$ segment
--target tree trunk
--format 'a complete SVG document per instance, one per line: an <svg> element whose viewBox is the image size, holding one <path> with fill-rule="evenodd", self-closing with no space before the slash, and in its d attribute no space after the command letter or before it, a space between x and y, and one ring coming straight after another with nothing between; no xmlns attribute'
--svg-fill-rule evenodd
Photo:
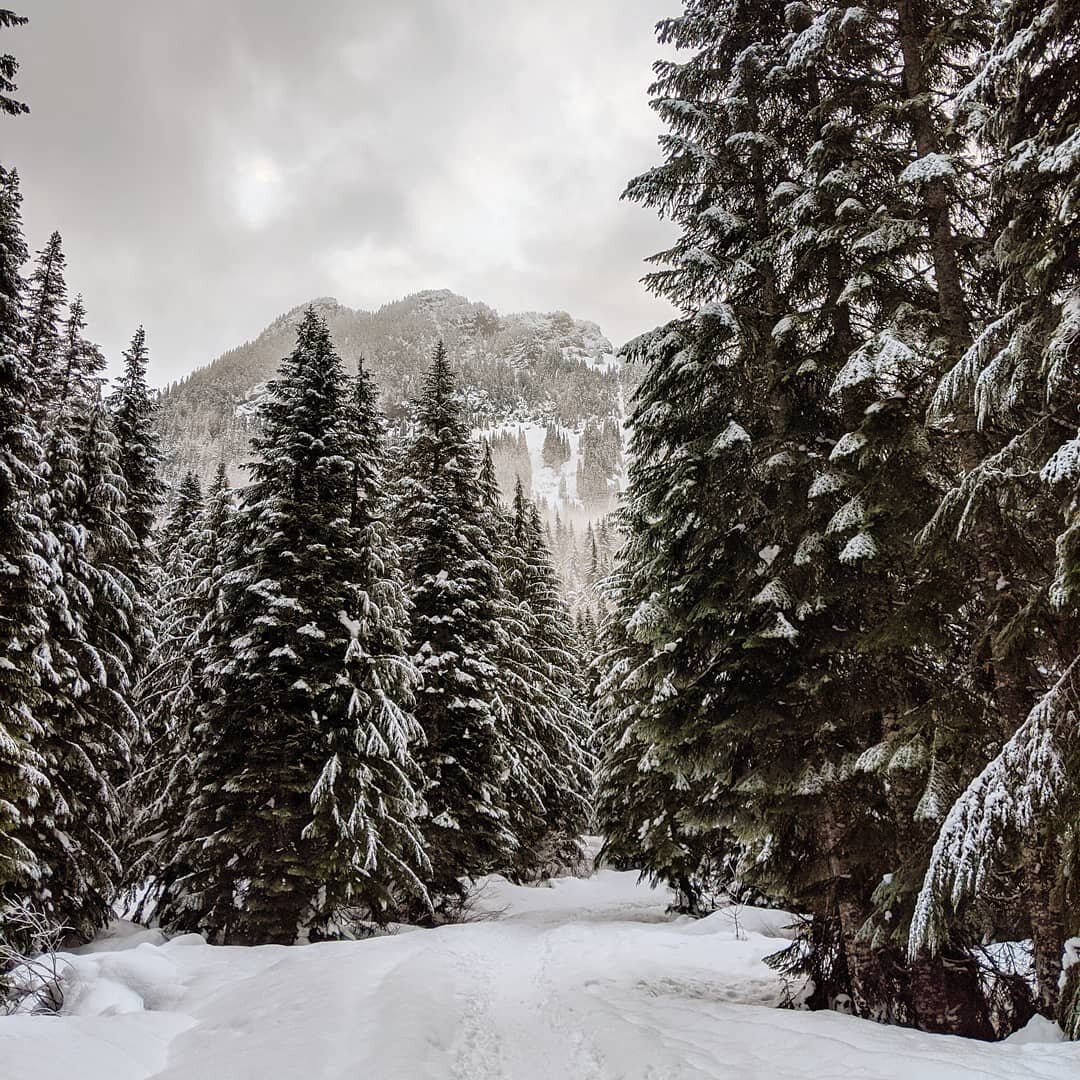
<svg viewBox="0 0 1080 1080"><path fill-rule="evenodd" d="M1066 935L1063 915L1056 882L1058 855L1056 842L1045 837L1040 837L1024 851L1023 873L1032 934L1036 980L1036 1001L1039 1012L1050 1019L1057 1018L1062 955Z"/></svg>
<svg viewBox="0 0 1080 1080"><path fill-rule="evenodd" d="M924 209L928 230L943 329L960 352L970 343L970 319L957 252L956 238L952 228L949 191L941 178L929 181L924 187ZM923 60L923 46L929 31L917 18L915 0L897 0L896 10L899 23L900 43L903 60L902 75L904 97L912 103L908 111L918 158L940 151L940 141L930 109L929 94Z"/></svg>
<svg viewBox="0 0 1080 1080"><path fill-rule="evenodd" d="M973 958L965 954L924 954L909 962L910 987L915 1023L921 1030L942 1034L949 1034L991 1041L997 1036L990 1021L986 1000L980 985L977 966Z"/></svg>

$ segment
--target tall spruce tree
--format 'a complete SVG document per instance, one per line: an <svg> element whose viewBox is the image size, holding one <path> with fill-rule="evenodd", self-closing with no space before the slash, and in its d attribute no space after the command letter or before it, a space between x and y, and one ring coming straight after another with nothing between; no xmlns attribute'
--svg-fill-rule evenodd
<svg viewBox="0 0 1080 1080"><path fill-rule="evenodd" d="M659 24L660 39L692 55L656 65L655 105L672 131L662 139L666 162L631 183L627 194L677 221L682 235L646 281L682 308L684 317L627 348L650 364L636 400L617 616L608 632L613 667L599 689L610 763L602 768L601 805L610 850L644 842L648 867L695 897L733 846L742 880L836 925L843 954L833 970L848 974L859 1012L935 1028L988 1031L971 968L966 989L946 988L945 970L933 959L906 971L901 945L944 788L977 767L965 639L954 634L959 574L936 576L916 561L915 542L953 465L923 430L922 414L936 379L962 348L970 317L968 253L978 251L958 229L967 183L946 159L960 144L945 134L956 59L976 47L986 19L977 5L938 25L934 13L902 3L851 9L834 5L688 3L685 16ZM648 802L664 799L651 775L665 776L672 793L664 815L620 803L620 787Z"/></svg>
<svg viewBox="0 0 1080 1080"><path fill-rule="evenodd" d="M497 569L498 592L492 598L491 624L494 631L494 685L493 710L505 760L505 781L509 831L515 840L512 873L517 879L535 874L537 850L530 841L542 830L545 808L539 775L543 768L539 728L536 659L531 640L531 615L526 605L514 595L509 583L519 562L513 549L511 519L502 502L490 441L485 440L478 475L479 510L485 549Z"/></svg>
<svg viewBox="0 0 1080 1080"><path fill-rule="evenodd" d="M63 376L64 368L58 359L63 348L61 324L62 313L67 301L67 290L65 278L66 261L59 232L54 231L45 247L39 252L26 291L26 343L28 368L33 372L43 408L58 398L62 388L55 384ZM39 421L45 416L43 410Z"/></svg>
<svg viewBox="0 0 1080 1080"><path fill-rule="evenodd" d="M311 308L303 315L294 352L286 358L261 410L263 434L253 442L257 455L225 552L218 620L203 677L214 687L195 722L194 796L180 831L172 864L184 872L173 880L160 911L167 925L198 929L222 941L283 943L348 933L358 919L386 920L392 907L422 890L425 862L415 820L420 811L413 754L421 734L410 709L417 674L405 653L406 614L393 551L383 524L378 459L369 457L380 433L371 384L363 374L350 388L324 323Z"/></svg>
<svg viewBox="0 0 1080 1080"><path fill-rule="evenodd" d="M578 839L587 818L590 771L580 661L570 638L569 615L555 591L554 574L544 545L539 520L518 479L510 512L500 502L490 447L487 443L478 479L485 530L505 588L497 600L496 617L500 633L497 692L510 767L508 806L517 847L509 873L524 881L548 875L579 861Z"/></svg>
<svg viewBox="0 0 1080 1080"><path fill-rule="evenodd" d="M189 470L183 477L176 489L176 494L167 521L160 531L157 542L159 560L164 570L191 536L201 516L203 497L200 483L195 473Z"/></svg>
<svg viewBox="0 0 1080 1080"><path fill-rule="evenodd" d="M148 353L144 328L140 326L135 333L128 349L123 355L123 372L110 401L114 416L114 428L121 447L121 468L128 489L127 522L142 552L142 564L133 568L134 576L148 574L149 545L162 495L162 486L157 474L159 455L158 438L154 425L154 416L157 410L147 382Z"/></svg>
<svg viewBox="0 0 1080 1080"><path fill-rule="evenodd" d="M222 612L223 556L232 521L233 497L222 462L203 499L194 478L184 481L160 540L161 575L157 603L161 627L148 670L139 687L139 700L146 727L146 752L131 785L131 839L126 861L128 887L143 891L135 915L144 919L176 880L191 872L192 866L176 856L176 839L186 818L192 792L198 787L194 774L199 719L216 691L206 669L215 654ZM168 899L161 915L168 919Z"/></svg>
<svg viewBox="0 0 1080 1080"><path fill-rule="evenodd" d="M510 773L503 713L498 696L500 643L499 604L503 589L477 493L478 461L454 386L454 378L444 345L437 344L419 403L415 437L406 451L396 497L396 522L412 615L411 650L424 678L415 714L427 739L420 756L430 817L424 823L433 900L454 899L464 894L461 879L509 867L516 844L509 820L505 782Z"/></svg>
<svg viewBox="0 0 1080 1080"><path fill-rule="evenodd" d="M51 797L49 781L40 768L44 765L35 744L42 731L38 712L44 696L42 675L51 676L40 650L46 632L45 614L56 573L45 535L41 463L43 455L38 432L32 421L36 395L25 360L21 269L27 255L22 233L18 176L13 172L0 168L0 565L5 579L0 595L0 762L0 934L8 934L3 914L8 905L23 898L40 878L41 869L35 854L17 833L37 805Z"/></svg>
<svg viewBox="0 0 1080 1080"><path fill-rule="evenodd" d="M181 697L186 701L187 679L198 648L194 637L206 617L201 572L207 544L215 542L203 530L205 511L199 479L189 470L178 485L170 514L158 534L154 602L157 630L153 649L137 688L140 714L144 717L144 735L139 763L129 787L129 811L133 824L124 861L134 884L153 878L153 869L147 865L146 844L161 824L161 807L175 794L168 780L180 757Z"/></svg>
<svg viewBox="0 0 1080 1080"><path fill-rule="evenodd" d="M990 688L988 707L1003 747L952 806L938 839L912 928L912 948L940 948L949 940L949 917L959 912L980 927L1001 921L1003 897L1021 895L1034 948L1039 1009L1058 1014L1071 1037L1080 1038L1080 972L1060 973L1064 936L1078 931L1074 840L1080 813L1074 706L1078 683L1080 492L1080 361L1076 350L1080 320L1080 281L1073 253L1080 238L1080 166L1075 135L1080 119L1080 41L1074 5L1010 0L998 5L994 39L961 99L961 118L991 167L990 238L998 287L996 310L937 389L931 418L967 439L969 468L946 496L924 536L928 545L953 550L962 545L978 547L985 570L974 580L968 606L980 615Z"/></svg>
<svg viewBox="0 0 1080 1080"><path fill-rule="evenodd" d="M138 723L132 707L132 679L138 598L121 568L132 556L134 542L124 520L125 486L119 471L119 450L102 407L100 390L103 356L86 338L82 298L76 298L62 327L47 327L39 310L38 343L58 339L59 352L39 347L37 360L47 427L45 452L48 480L48 526L54 541L60 574L48 607L48 647L55 673L41 711L40 751L52 783L52 799L42 802L25 824L27 839L37 850L44 872L35 900L54 920L86 939L107 923L121 879L119 847L124 821L119 791L129 777L133 741L138 737ZM59 245L42 256L43 265L54 258Z"/></svg>
<svg viewBox="0 0 1080 1080"><path fill-rule="evenodd" d="M786 677L796 631L789 590L760 553L784 539L773 531L772 507L758 497L753 467L783 452L786 420L776 327L787 310L770 196L793 170L783 137L790 114L768 80L786 31L782 4L691 4L685 17L659 23L658 38L691 53L687 61L655 64L654 106L672 130L661 139L665 163L631 182L626 195L678 221L681 235L646 279L650 289L669 297L684 311L683 317L628 346L627 354L650 365L634 399L629 487L622 525L627 536L617 580L617 617L608 628L606 652L613 663L599 690L604 745L618 751L619 769L601 768L600 825L611 851L632 846L638 808L619 809L618 784L635 768L643 779L625 789L656 791L647 774L667 776L673 805L663 816L648 815L646 868L679 886L685 906L695 908L722 883L715 876L733 850L718 827L749 794L736 785L759 782L745 759L750 747L796 747L781 705L765 689Z"/></svg>
<svg viewBox="0 0 1080 1080"><path fill-rule="evenodd" d="M544 869L572 864L579 855L578 837L585 832L590 809L593 769L582 658L573 636L570 613L560 595L536 503L526 499L519 480L511 510L512 546L520 570L508 582L511 593L528 608L531 623L530 642L535 656L533 690L541 696L542 720L538 733L546 768L539 774L545 811L542 832L535 843L538 851L532 862Z"/></svg>
<svg viewBox="0 0 1080 1080"><path fill-rule="evenodd" d="M782 700L809 720L812 741L787 764L794 817L826 839L802 873L829 886L858 1006L862 1011L931 1028L987 1032L969 963L969 1006L945 1001L945 970L933 959L906 971L900 951L943 791L978 764L971 690L962 641L953 640L961 579L970 564L955 561L945 569L918 563L914 543L955 463L926 434L922 417L935 379L961 347L971 313L972 256L980 246L961 230L973 225L958 209L976 198L947 130L953 61L976 45L986 16L976 4L939 27L926 9L883 3L872 10L790 5L784 14L794 34L784 43L784 79L807 106L798 169L773 199L794 260L788 273L797 310L780 325L787 351L802 354L800 369L813 369L818 383L798 386L792 400L811 422L803 432L818 439L811 475L782 499L793 543L777 552L773 565L794 598L801 641ZM759 823L763 836L783 833L768 814ZM785 893L796 883L783 871Z"/></svg>

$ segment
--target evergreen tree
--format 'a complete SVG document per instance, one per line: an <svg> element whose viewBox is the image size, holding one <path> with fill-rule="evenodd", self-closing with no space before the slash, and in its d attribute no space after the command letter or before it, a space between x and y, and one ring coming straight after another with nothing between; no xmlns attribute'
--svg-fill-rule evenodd
<svg viewBox="0 0 1080 1080"><path fill-rule="evenodd" d="M154 416L157 410L146 380L148 357L144 329L139 326L124 357L124 369L116 389L110 399L114 417L114 428L121 447L121 466L128 493L126 513L128 524L139 546L142 561L132 568L134 578L148 575L150 557L148 548L162 494L162 487L157 475L159 457L158 437L154 428Z"/></svg>
<svg viewBox="0 0 1080 1080"><path fill-rule="evenodd" d="M350 388L324 323L311 308L300 325L296 350L286 359L262 409L263 434L253 442L258 455L226 548L218 615L205 674L212 688L196 720L192 796L171 867L187 871L173 881L162 908L163 921L233 942L281 942L346 933L358 917L386 921L390 908L421 889L424 858L414 820L419 812L412 751L421 735L410 709L416 669L404 654L406 623L404 599L382 515L378 459L370 456L381 435L370 381L362 373Z"/></svg>
<svg viewBox="0 0 1080 1080"><path fill-rule="evenodd" d="M527 603L514 587L523 571L522 555L514 546L512 519L501 502L490 442L485 442L478 477L480 519L487 553L498 570L498 592L492 604L492 625L495 635L494 712L505 762L505 779L508 826L514 845L513 862L505 869L517 879L539 876L541 855L534 841L544 830L545 806L542 780L547 762L541 735L544 689L537 684L542 678L533 640L534 621Z"/></svg>
<svg viewBox="0 0 1080 1080"><path fill-rule="evenodd" d="M132 676L138 599L120 567L130 560L134 544L124 520L125 488L118 470L119 452L100 399L101 351L84 339L85 319L81 298L76 298L60 334L63 349L58 357L39 352L41 382L52 390L45 403L48 427L46 454L49 482L48 522L55 541L60 573L49 607L48 643L55 673L42 714L41 752L52 781L53 799L41 804L27 828L44 867L39 902L58 923L87 938L107 923L121 876L119 848L124 816L118 792L129 777L132 747L139 726L132 708ZM42 341L56 336L52 328L40 326Z"/></svg>
<svg viewBox="0 0 1080 1080"><path fill-rule="evenodd" d="M437 345L419 403L416 436L406 451L396 499L396 520L408 592L413 608L411 647L424 679L415 712L427 741L420 754L430 815L425 824L433 898L461 896L460 879L507 867L514 849L504 786L509 767L498 698L500 633L496 609L503 589L484 526L476 486L478 463L454 388L454 378L444 346Z"/></svg>
<svg viewBox="0 0 1080 1080"><path fill-rule="evenodd" d="M222 622L221 606L224 550L232 523L233 497L222 462L203 500L196 483L186 482L162 535L160 560L162 566L157 604L161 628L147 673L139 688L141 708L146 719L146 754L132 785L132 841L126 862L128 886L144 890L136 914L141 917L193 867L182 858L175 858L177 837L185 821L192 792L199 786L192 771L198 746L196 726L203 711L211 702L216 689L206 672L219 644L216 633ZM168 919L168 900L161 912Z"/></svg>
<svg viewBox="0 0 1080 1080"><path fill-rule="evenodd" d="M630 484L615 625L607 634L613 669L600 690L611 762L601 773L601 825L612 851L643 836L650 871L673 879L694 903L736 855L741 880L837 926L858 1011L938 1028L986 1029L973 985L971 1008L945 1008L941 966L904 972L900 945L930 830L915 820L935 784L934 749L970 743L967 704L959 691L947 700L958 721L945 733L937 725L932 686L963 657L963 642L949 639L951 590L915 567L914 540L935 504L943 463L922 431L921 410L967 325L950 188L933 168L942 151L945 107L927 88L946 93L951 61L978 40L980 11L954 20L940 33L908 5L875 5L874 12L823 5L689 3L686 16L660 23L660 40L692 52L689 61L658 63L654 104L672 130L662 141L667 161L631 183L627 194L678 221L682 234L646 281L682 308L684 317L629 346L651 365L635 399ZM672 802L663 815L619 802L630 771L667 775ZM654 836L641 830L642 820L667 825ZM638 782L642 801L663 796ZM941 769L971 769L946 757Z"/></svg>
<svg viewBox="0 0 1080 1080"><path fill-rule="evenodd" d="M59 399L62 388L54 384L64 376L64 366L59 360L62 348L61 315L67 299L65 276L66 261L62 248L62 240L59 232L53 232L45 248L40 251L28 287L26 300L27 362L36 379L42 406L42 416L47 407Z"/></svg>
<svg viewBox="0 0 1080 1080"><path fill-rule="evenodd" d="M51 797L49 782L41 770L43 763L34 743L42 731L38 712L43 698L42 676L51 674L40 649L45 633L44 615L55 576L43 520L41 466L43 453L36 428L32 424L35 400L32 380L25 361L20 269L27 256L22 232L17 174L0 169L0 567L5 577L0 596L0 776L0 934L5 933L3 913L7 905L20 899L40 879L41 869L35 854L17 833L37 805Z"/></svg>
<svg viewBox="0 0 1080 1080"><path fill-rule="evenodd" d="M520 555L523 573L517 585L517 596L527 604L534 624L530 639L537 658L539 677L534 685L544 693L545 715L540 737L548 767L543 777L545 807L542 862L548 865L563 866L578 855L578 838L586 829L592 790L593 759L590 751L586 688L582 672L583 658L572 633L570 612L562 599L536 505L526 499L519 484L512 509L513 543Z"/></svg>
<svg viewBox="0 0 1080 1080"><path fill-rule="evenodd" d="M786 820L812 822L827 841L800 872L830 884L858 1009L931 1028L987 1033L973 973L962 949L954 959L957 972L967 963L970 1004L945 1003L944 969L932 960L905 971L900 951L943 790L972 769L974 715L963 640L955 636L959 584L969 564L919 565L913 543L940 495L941 481L956 466L924 430L923 415L935 379L961 347L970 315L976 241L959 230L972 227L960 208L977 198L969 175L947 155L960 147L947 133L953 62L977 44L986 14L974 4L939 29L926 9L883 3L872 12L788 7L784 15L795 33L785 44L787 87L807 104L799 170L773 201L794 257L788 287L796 309L774 329L800 365L816 374L787 399L809 422L799 443L819 431L828 454L810 454L810 474L782 498L790 545L774 553L770 569L792 594L800 636L783 700L803 717L810 740L788 766ZM760 836L782 833L769 814L760 821ZM800 451L797 443L772 461L783 468ZM828 870L830 863L845 871L840 882ZM899 86L886 75L897 69L903 74Z"/></svg>
<svg viewBox="0 0 1080 1080"><path fill-rule="evenodd" d="M511 872L516 879L535 879L577 862L580 855L577 838L585 828L590 772L580 661L569 632L569 613L558 596L554 573L543 540L539 517L518 479L510 513L501 505L494 485L489 453L486 449L479 485L486 529L506 589L497 604L497 620L502 637L498 662L498 689L510 767L508 803L517 847Z"/></svg>
<svg viewBox="0 0 1080 1080"><path fill-rule="evenodd" d="M14 81L19 66L15 57L9 54L2 54L0 58L0 111L8 115L17 115L30 112L28 106L10 96L16 89ZM0 9L0 30L24 25L30 20L7 9Z"/></svg>
<svg viewBox="0 0 1080 1080"><path fill-rule="evenodd" d="M653 92L656 107L673 131L662 139L666 162L628 185L627 196L658 208L684 226L675 246L653 260L666 265L645 280L685 310L686 316L628 346L628 354L650 364L633 403L629 493L622 524L627 537L617 581L615 619L606 626L602 651L608 672L599 689L600 735L608 759L600 770L599 823L609 854L628 858L638 836L648 872L671 880L692 910L714 895L734 847L718 826L748 794L735 786L749 773L744 758L753 738L778 740L783 721L765 688L784 678L796 631L782 605L752 601L768 583L758 552L775 539L765 527L752 465L767 458L773 426L767 409L778 344L772 331L784 312L768 196L791 172L779 126L786 114L772 102L766 73L775 65L785 33L781 5L689 4L687 16L659 24L660 41L691 51L687 62L659 62ZM657 813L661 783L668 784L669 804ZM787 596L779 582L772 591L779 600Z"/></svg>
<svg viewBox="0 0 1080 1080"><path fill-rule="evenodd" d="M160 564L167 574L169 564L183 544L188 541L200 518L203 498L198 478L190 469L182 479L177 489L170 514L160 533L157 544Z"/></svg>
<svg viewBox="0 0 1080 1080"><path fill-rule="evenodd" d="M980 616L989 689L988 713L1003 746L952 807L938 839L912 928L912 947L940 948L949 941L949 917L959 912L981 926L1001 916L1002 895L1019 894L1029 915L1040 1010L1053 1016L1062 983L1059 1017L1072 1038L1080 1037L1080 984L1061 975L1062 941L1078 931L1073 842L1080 814L1074 715L1080 610L1078 579L1080 462L1080 372L1076 343L1080 319L1080 280L1072 253L1080 239L1080 166L1075 135L1080 118L1080 54L1074 5L1010 0L999 5L992 46L961 98L961 117L991 167L990 238L998 287L996 310L938 387L931 416L966 441L968 469L947 494L924 536L927 544L952 554L962 545L980 550L980 571L966 605Z"/></svg>
<svg viewBox="0 0 1080 1080"><path fill-rule="evenodd" d="M144 845L160 824L161 808L172 796L169 779L182 752L180 748L184 727L179 700L188 701L190 669L198 649L195 636L206 617L204 589L205 545L214 544L218 538L207 536L203 527L206 510L197 476L189 471L180 482L171 512L157 538L154 608L157 625L154 646L138 688L139 707L145 721L142 757L130 787L130 815L137 824L131 831L131 850L125 853L125 868L139 875L130 884L139 885L154 873L146 864Z"/></svg>
<svg viewBox="0 0 1080 1080"><path fill-rule="evenodd" d="M569 439L566 433L553 423L549 423L546 428L544 442L542 448L542 460L547 467L556 471L560 470L563 464L570 460L571 454Z"/></svg>

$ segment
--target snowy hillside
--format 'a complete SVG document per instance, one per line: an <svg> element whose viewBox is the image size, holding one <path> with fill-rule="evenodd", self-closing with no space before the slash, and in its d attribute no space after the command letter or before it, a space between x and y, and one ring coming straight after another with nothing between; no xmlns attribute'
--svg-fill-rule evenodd
<svg viewBox="0 0 1080 1080"><path fill-rule="evenodd" d="M576 432L591 418L621 417L621 369L611 344L595 323L573 318L564 312L504 314L443 289L418 293L371 312L353 310L326 296L309 302L325 318L345 365L351 369L361 357L374 375L382 393L382 405L392 421L406 417L437 339L444 340L459 376L458 383L476 423L485 427L513 424L532 432L529 443L543 439L544 425L554 421ZM164 441L166 479L174 485L189 468L207 482L220 461L226 461L234 484L246 481L240 465L246 458L256 408L282 357L289 351L306 303L279 317L250 342L229 351L163 393L158 425Z"/></svg>
<svg viewBox="0 0 1080 1080"><path fill-rule="evenodd" d="M109 936L67 958L67 1001L62 1017L13 1017L0 1021L0 1080L341 1080L354 1077L375 1080L779 1080L1060 1080L1080 1074L1080 1046L1058 1042L1049 1024L1038 1022L1004 1044L992 1045L879 1025L838 1013L778 1010L781 986L762 958L786 945L785 913L747 907L726 909L700 921L666 914L667 893L638 883L635 872L601 871L589 880L559 879L548 888L519 888L498 877L487 879L478 890L477 922L362 941L293 947L210 947L192 934L163 943L159 935L122 924Z"/></svg>

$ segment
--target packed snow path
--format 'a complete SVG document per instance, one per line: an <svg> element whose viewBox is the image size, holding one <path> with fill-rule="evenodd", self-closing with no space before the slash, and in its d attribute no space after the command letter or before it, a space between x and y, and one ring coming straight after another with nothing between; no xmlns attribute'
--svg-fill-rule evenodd
<svg viewBox="0 0 1080 1080"><path fill-rule="evenodd" d="M191 936L160 944L159 936L125 927L72 959L65 1017L0 1018L0 1079L5 1080L555 1080L682 1080L689 1077L746 1080L902 1080L1053 1080L1080 1076L1080 1044L1018 1041L992 1046L883 1027L837 1014L775 1010L779 984L760 958L783 946L785 916L755 909L722 912L698 922L666 915L667 894L636 884L636 875L605 871L588 880L562 879L549 888L522 889L491 878L477 903L483 921L353 943L328 943L304 947L214 948Z"/></svg>

